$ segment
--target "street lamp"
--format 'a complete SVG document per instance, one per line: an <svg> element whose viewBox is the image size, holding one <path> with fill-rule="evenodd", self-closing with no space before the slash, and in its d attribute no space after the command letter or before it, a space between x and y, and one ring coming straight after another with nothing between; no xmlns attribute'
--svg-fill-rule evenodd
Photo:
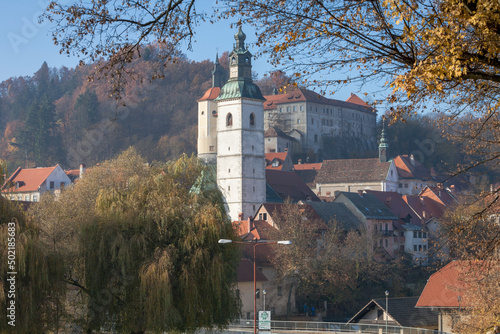
<svg viewBox="0 0 500 334"><path fill-rule="evenodd" d="M263 309L265 312L265 304L266 290L264 290L262 291L263 295Z"/></svg>
<svg viewBox="0 0 500 334"><path fill-rule="evenodd" d="M219 239L218 242L220 244L227 244L232 243L236 244L253 245L253 267L254 299L254 334L258 333L257 332L256 319L256 311L257 313L256 304L256 247L260 245L269 245L274 244L289 245L293 243L289 240L273 241L268 241L254 240L245 242L243 241L235 241L228 239Z"/></svg>
<svg viewBox="0 0 500 334"><path fill-rule="evenodd" d="M389 291L387 290L385 291L386 301L386 320L385 318L386 322L386 333L388 333L388 321L389 311L388 313L389 309L388 301Z"/></svg>

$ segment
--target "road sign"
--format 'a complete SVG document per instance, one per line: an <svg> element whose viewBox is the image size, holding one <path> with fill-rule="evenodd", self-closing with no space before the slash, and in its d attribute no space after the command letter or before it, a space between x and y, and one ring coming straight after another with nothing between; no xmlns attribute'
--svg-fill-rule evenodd
<svg viewBox="0 0 500 334"><path fill-rule="evenodd" d="M270 330L271 328L271 312L269 311L259 311L259 331L262 330Z"/></svg>

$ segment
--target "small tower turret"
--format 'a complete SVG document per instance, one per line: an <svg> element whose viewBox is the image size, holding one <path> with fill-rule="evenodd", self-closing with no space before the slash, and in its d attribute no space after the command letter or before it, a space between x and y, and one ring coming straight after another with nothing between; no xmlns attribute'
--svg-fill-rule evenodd
<svg viewBox="0 0 500 334"><path fill-rule="evenodd" d="M216 59L214 64L214 68L212 72L212 87L219 87L219 88L223 86L223 72L224 72L219 62L218 52L216 55Z"/></svg>

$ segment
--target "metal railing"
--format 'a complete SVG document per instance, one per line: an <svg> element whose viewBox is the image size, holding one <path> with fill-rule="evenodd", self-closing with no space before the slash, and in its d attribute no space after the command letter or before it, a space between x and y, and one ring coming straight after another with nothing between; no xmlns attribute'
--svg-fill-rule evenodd
<svg viewBox="0 0 500 334"><path fill-rule="evenodd" d="M447 333L434 330L411 327L389 326L386 327L384 324L347 323L327 322L288 321L287 321L273 320L271 323L271 331L286 331L309 332L323 332L346 333L361 333L392 334L449 334ZM253 320L239 319L232 322L229 328L253 328Z"/></svg>

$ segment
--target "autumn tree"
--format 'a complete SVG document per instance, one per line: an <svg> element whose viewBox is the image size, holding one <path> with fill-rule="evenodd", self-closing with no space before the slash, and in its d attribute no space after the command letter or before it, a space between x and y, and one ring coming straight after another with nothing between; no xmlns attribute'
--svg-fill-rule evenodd
<svg viewBox="0 0 500 334"><path fill-rule="evenodd" d="M89 333L105 328L133 333L175 331L190 331L202 327L222 327L239 313L239 303L234 286L238 258L237 249L230 247L218 247L218 238L234 238L234 233L225 213L221 196L217 190L189 192L204 168L195 157L182 156L179 160L165 165L149 166L132 148L118 157L88 170L75 186L64 191L56 201L46 197L32 212L33 218L41 226L43 241L53 253L62 254L64 274L60 279L78 291L78 295L69 295L63 313L68 323L81 323L84 330Z"/></svg>
<svg viewBox="0 0 500 334"><path fill-rule="evenodd" d="M396 289L402 279L396 260L390 263L382 261L383 257L378 251L376 238L368 231L344 231L335 220L325 224L309 206L287 203L274 215L273 220L277 227L276 235L271 237L278 240L291 240L292 244L286 247L275 247L275 255L273 262L280 278L285 282L290 284L289 297L293 290L297 291L298 298L314 305L321 300L326 301L344 316L350 312L354 312L369 300L370 296L377 296L377 291L383 291L387 283L391 280L393 292L402 293Z"/></svg>
<svg viewBox="0 0 500 334"><path fill-rule="evenodd" d="M0 197L0 253L2 257L0 264L0 306L4 310L8 310L14 300L14 317L6 317L11 311L6 311L0 321L0 333L39 333L58 329L57 309L61 307L62 297L65 293L66 287L58 280L63 274L58 264L59 260L55 254L51 254L40 244L39 231L37 225L27 221L25 214L15 203ZM11 288L11 283L15 283L15 289Z"/></svg>

